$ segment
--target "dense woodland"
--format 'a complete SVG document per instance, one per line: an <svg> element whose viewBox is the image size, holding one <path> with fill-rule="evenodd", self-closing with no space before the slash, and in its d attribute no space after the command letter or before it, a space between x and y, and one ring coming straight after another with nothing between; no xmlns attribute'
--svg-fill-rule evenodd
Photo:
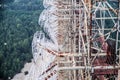
<svg viewBox="0 0 120 80"><path fill-rule="evenodd" d="M7 80L8 80L8 77L13 77L15 74L20 72L26 62L30 62L32 57L31 48L32 39L34 34L37 30L40 30L38 23L38 19L40 14L43 9L42 2L42 0L0 0L0 5L3 5L0 8L0 79Z"/></svg>
<svg viewBox="0 0 120 80"><path fill-rule="evenodd" d="M31 46L33 35L36 31L40 30L38 23L39 14L40 14L43 9L42 2L42 0L0 0L0 79L7 80L8 80L8 77L10 77L12 78L15 74L20 72L21 68L23 68L23 67L26 62L30 62L32 57L31 48ZM107 28L108 27L112 25L111 21L106 21ZM112 3L114 2L110 3L115 7L117 7L116 3ZM113 37L115 36L113 35L112 35ZM115 32L114 34L116 34Z"/></svg>

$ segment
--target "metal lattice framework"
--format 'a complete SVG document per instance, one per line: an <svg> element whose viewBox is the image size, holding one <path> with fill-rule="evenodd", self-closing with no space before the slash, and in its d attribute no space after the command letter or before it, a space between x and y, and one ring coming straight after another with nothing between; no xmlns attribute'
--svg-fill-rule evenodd
<svg viewBox="0 0 120 80"><path fill-rule="evenodd" d="M57 0L59 1L58 8L59 6L58 13L57 13L59 16L58 22L59 22L58 28L59 26L58 33L59 33L58 40L60 47L60 49L58 59L58 66L59 80L95 80L93 79L107 80L111 78L112 79L117 79L119 64L117 60L114 62L116 64L109 64L106 62L111 62L110 60L106 60L107 58L106 59L107 54L106 45L109 45L105 42L108 40L111 40L116 41L115 52L116 50L115 54L117 55L117 59L119 58L118 50L119 38L119 29L118 31L119 25L119 5L118 3L116 8L110 5L110 3L108 3L112 1L102 0ZM106 75L110 75L111 76L110 78L106 77ZM111 22L111 25L107 24L107 22ZM115 1L118 2L117 0Z"/></svg>
<svg viewBox="0 0 120 80"><path fill-rule="evenodd" d="M22 72L13 79L11 80L120 80L120 60L119 62L120 55L119 57L120 49L119 51L120 43L120 5L119 0L43 0L43 2L45 9L41 14L40 16L39 23L41 26L42 31L37 31L34 35L32 45L33 59L31 63L26 64ZM27 75L23 75L26 70L28 73Z"/></svg>

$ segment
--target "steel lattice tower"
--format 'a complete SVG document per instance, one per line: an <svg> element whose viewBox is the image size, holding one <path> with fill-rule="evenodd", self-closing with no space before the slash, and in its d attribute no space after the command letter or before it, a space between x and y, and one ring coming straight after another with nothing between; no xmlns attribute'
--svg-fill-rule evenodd
<svg viewBox="0 0 120 80"><path fill-rule="evenodd" d="M119 0L43 0L43 2L45 9L41 14L39 22L42 27L43 32L36 32L34 36L32 45L33 57L34 58L31 63L28 64L31 66L27 66L23 71L28 70L28 75L25 75L21 73L20 76L22 76L22 80L120 80L120 55L119 57L120 49L120 5ZM21 80L19 77L19 79L17 78L17 80Z"/></svg>

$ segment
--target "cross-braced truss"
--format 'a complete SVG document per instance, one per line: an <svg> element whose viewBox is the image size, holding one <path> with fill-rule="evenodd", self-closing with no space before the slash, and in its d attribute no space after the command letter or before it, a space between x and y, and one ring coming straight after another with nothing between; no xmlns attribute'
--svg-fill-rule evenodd
<svg viewBox="0 0 120 80"><path fill-rule="evenodd" d="M119 56L118 50L119 44L119 4L117 0L116 1L104 0L58 0L59 2L58 7L59 7L57 15L58 13L59 17L58 20L59 24L58 27L59 34L58 41L60 46L61 44L59 54L62 56L58 56L57 65L58 63L58 68L59 80L93 80L97 79L99 80L118 79L117 74L118 76L119 60L118 62Z"/></svg>
<svg viewBox="0 0 120 80"><path fill-rule="evenodd" d="M34 65L28 77L26 77L26 80L34 80L32 79L41 80L111 80L109 79L116 80L120 80L119 61L119 57L120 35L120 21L119 23L120 15L120 5L118 0L44 0L43 4L44 3L46 10L45 9L40 17L40 24L42 27L43 32L38 32L34 35L33 44L32 48L33 48Z"/></svg>

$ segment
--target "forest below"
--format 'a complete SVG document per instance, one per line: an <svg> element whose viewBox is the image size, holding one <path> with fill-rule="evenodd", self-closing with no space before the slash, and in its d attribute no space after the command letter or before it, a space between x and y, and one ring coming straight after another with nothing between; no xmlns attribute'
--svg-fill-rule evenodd
<svg viewBox="0 0 120 80"><path fill-rule="evenodd" d="M8 80L8 77L10 77L12 78L15 74L20 72L26 62L30 62L32 58L31 47L32 40L33 36L36 31L40 30L38 23L38 19L40 14L43 9L42 2L42 0L0 0L0 79L7 80Z"/></svg>

